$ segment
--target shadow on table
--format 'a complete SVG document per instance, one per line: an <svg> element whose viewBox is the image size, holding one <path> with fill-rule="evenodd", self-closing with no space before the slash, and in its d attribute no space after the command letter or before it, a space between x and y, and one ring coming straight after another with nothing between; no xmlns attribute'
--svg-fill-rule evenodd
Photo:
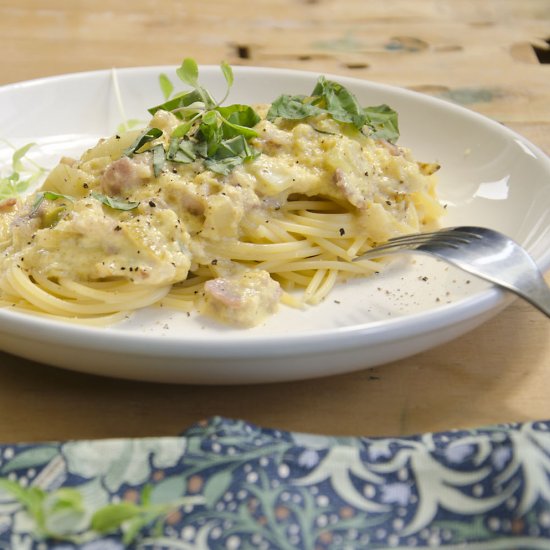
<svg viewBox="0 0 550 550"><path fill-rule="evenodd" d="M329 378L268 385L242 386L193 386L144 383L104 378L70 372L24 361L0 353L0 385L3 396L0 400L0 441L10 441L162 435L178 434L198 420L214 416L239 418L267 427L324 434L377 436L409 434L532 419L550 412L542 409L545 402L545 376L541 356L550 356L550 342L542 349L540 345L527 349L518 342L548 340L544 325L532 321L537 313L524 304L515 302L512 306L478 329L452 342L410 358L368 370Z"/></svg>

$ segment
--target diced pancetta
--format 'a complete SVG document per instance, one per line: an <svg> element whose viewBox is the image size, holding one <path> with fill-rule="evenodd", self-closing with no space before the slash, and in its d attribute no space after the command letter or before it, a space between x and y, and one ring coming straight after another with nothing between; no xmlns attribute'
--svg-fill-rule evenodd
<svg viewBox="0 0 550 550"><path fill-rule="evenodd" d="M205 296L208 312L224 321L243 326L254 326L276 311L281 295L281 289L279 283L273 280L268 272L261 270L256 271L247 271L233 276L216 278L205 283Z"/></svg>
<svg viewBox="0 0 550 550"><path fill-rule="evenodd" d="M128 193L137 187L142 184L142 177L135 163L131 158L125 156L109 164L102 176L100 182L102 192L109 196L122 196Z"/></svg>

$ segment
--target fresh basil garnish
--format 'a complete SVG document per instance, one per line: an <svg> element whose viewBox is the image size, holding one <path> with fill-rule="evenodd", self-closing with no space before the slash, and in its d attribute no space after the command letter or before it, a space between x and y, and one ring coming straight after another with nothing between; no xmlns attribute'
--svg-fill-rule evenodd
<svg viewBox="0 0 550 550"><path fill-rule="evenodd" d="M195 60L186 57L176 71L178 78L193 89L172 96L175 87L167 76L161 73L159 81L165 102L149 109L149 113L153 115L160 110L170 111L182 122L171 132L168 147L158 144L153 147L153 172L157 178L164 168L166 161L188 164L199 158L204 160L206 168L226 176L233 168L256 157L258 153L247 142L258 135L254 128L261 120L257 112L249 105L237 104L221 106L227 97L234 81L233 72L230 66L225 62L220 65L226 84L226 92L222 100L217 102L210 93L199 83L199 69ZM266 117L272 122L276 119L299 120L325 114L342 123L350 124L373 138L395 142L399 136L397 113L386 105L362 108L354 94L342 85L320 76L311 95L282 95L273 102ZM139 153L146 144L162 136L162 131L157 128L148 128L124 153L129 156Z"/></svg>
<svg viewBox="0 0 550 550"><path fill-rule="evenodd" d="M158 177L162 172L166 163L166 154L164 148L162 144L159 144L154 146L152 150L153 156L153 172L155 177Z"/></svg>
<svg viewBox="0 0 550 550"><path fill-rule="evenodd" d="M273 121L278 118L290 120L298 120L322 114L326 111L312 103L310 96L298 95L281 95L272 103L267 115L268 120Z"/></svg>
<svg viewBox="0 0 550 550"><path fill-rule="evenodd" d="M255 149L251 148L246 139L243 135L238 135L227 140L223 140L219 145L214 155L206 159L205 166L214 172L224 175L228 174L237 166L244 162L252 160L257 157L259 153Z"/></svg>
<svg viewBox="0 0 550 550"><path fill-rule="evenodd" d="M38 210L44 200L49 200L53 201L62 198L67 200L72 203L75 199L73 197L63 194L51 191L46 191L37 193L36 197L31 210L31 216L33 216Z"/></svg>
<svg viewBox="0 0 550 550"><path fill-rule="evenodd" d="M161 129L155 128L148 128L138 136L138 137L131 146L126 149L123 154L125 156L131 156L137 153L139 153L143 146L152 141L161 137L163 133Z"/></svg>
<svg viewBox="0 0 550 550"><path fill-rule="evenodd" d="M193 143L182 138L172 137L169 148L166 154L167 160L180 163L188 164L196 160L197 154Z"/></svg>
<svg viewBox="0 0 550 550"><path fill-rule="evenodd" d="M118 199L113 198L97 192L92 192L91 196L103 204L113 209L118 210L126 211L131 210L135 208L139 205L139 202L129 201Z"/></svg>
<svg viewBox="0 0 550 550"><path fill-rule="evenodd" d="M367 126L369 136L379 139L385 139L393 143L399 138L398 119L397 113L386 105L362 108L353 93L340 84L320 76L310 96L300 95L282 95L273 102L267 114L267 119L273 121L279 118L291 120L299 120L318 115L325 114L340 122L351 124L361 131Z"/></svg>
<svg viewBox="0 0 550 550"><path fill-rule="evenodd" d="M365 108L364 111L367 118L366 124L372 129L370 136L381 139L385 139L390 142L395 143L398 139L400 134L398 124L398 117L396 112L387 105L383 104L382 105L369 107Z"/></svg>
<svg viewBox="0 0 550 550"><path fill-rule="evenodd" d="M172 112L181 122L171 133L168 148L164 150L164 160L181 163L191 163L200 157L204 160L207 168L221 174L228 174L232 168L256 156L246 141L258 135L253 128L261 119L251 106L238 104L221 107L221 105L228 95L234 81L232 69L227 63L221 63L221 70L227 85L225 97L217 103L212 96L199 82L199 70L195 60L187 58L176 71L178 78L193 90L170 97L174 88L166 75L161 79L160 84L166 101L148 110L153 115L160 109ZM157 153L158 164L153 158L153 167L155 175L159 175L162 162L160 149Z"/></svg>

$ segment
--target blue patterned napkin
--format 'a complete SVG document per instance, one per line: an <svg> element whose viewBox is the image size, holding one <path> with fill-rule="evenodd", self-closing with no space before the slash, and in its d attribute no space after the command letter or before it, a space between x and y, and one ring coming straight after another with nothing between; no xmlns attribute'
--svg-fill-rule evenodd
<svg viewBox="0 0 550 550"><path fill-rule="evenodd" d="M216 417L192 427L180 437L106 440L0 446L0 549L115 550L126 548L187 550L196 549L290 549L426 548L513 549L550 548L550 422L538 422L397 438L351 438L316 436L261 428L242 421Z"/></svg>

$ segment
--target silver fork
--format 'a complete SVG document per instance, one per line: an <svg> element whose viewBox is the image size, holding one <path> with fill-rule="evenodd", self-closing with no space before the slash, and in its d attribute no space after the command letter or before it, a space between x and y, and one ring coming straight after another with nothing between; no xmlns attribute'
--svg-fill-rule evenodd
<svg viewBox="0 0 550 550"><path fill-rule="evenodd" d="M406 235L394 238L356 258L356 260L377 258L387 254L409 251L429 254L446 261L466 271L511 291L526 300L550 318L550 289L536 263L520 245L500 232L488 228L471 226L443 228L439 231Z"/></svg>

